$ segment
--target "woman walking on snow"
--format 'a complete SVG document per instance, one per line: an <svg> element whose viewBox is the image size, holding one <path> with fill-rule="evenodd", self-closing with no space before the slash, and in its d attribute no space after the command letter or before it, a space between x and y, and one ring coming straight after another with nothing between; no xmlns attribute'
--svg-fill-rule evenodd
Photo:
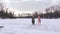
<svg viewBox="0 0 60 34"><path fill-rule="evenodd" d="M41 24L40 16L38 14L38 24Z"/></svg>
<svg viewBox="0 0 60 34"><path fill-rule="evenodd" d="M32 17L32 24L35 25L35 23L34 14Z"/></svg>

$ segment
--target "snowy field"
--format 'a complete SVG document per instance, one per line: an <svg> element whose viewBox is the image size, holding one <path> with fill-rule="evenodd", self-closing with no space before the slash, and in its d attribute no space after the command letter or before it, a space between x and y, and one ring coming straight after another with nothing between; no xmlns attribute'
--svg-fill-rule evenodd
<svg viewBox="0 0 60 34"><path fill-rule="evenodd" d="M2 28L0 28L0 34L60 34L60 19L41 19L41 23L42 24L38 25L38 21L39 20L35 19L35 25L32 25L30 17L29 19L25 18L21 19L23 18L19 19L0 19L0 26L5 26Z"/></svg>

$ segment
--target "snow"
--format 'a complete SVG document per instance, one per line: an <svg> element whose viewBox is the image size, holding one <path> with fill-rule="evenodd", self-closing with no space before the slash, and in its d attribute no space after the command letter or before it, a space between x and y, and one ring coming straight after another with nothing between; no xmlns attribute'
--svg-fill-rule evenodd
<svg viewBox="0 0 60 34"><path fill-rule="evenodd" d="M19 18L21 19L17 18L19 19L0 19L0 26L3 26L3 28L0 28L0 34L60 34L60 19L41 19L41 24L39 26L38 23L37 19L38 20L36 17L35 21L35 25L32 25L31 20L31 18Z"/></svg>

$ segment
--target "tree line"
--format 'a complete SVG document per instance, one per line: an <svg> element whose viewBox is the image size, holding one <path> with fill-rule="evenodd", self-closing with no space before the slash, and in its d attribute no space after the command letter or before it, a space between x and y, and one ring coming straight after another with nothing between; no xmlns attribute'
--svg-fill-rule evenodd
<svg viewBox="0 0 60 34"><path fill-rule="evenodd" d="M14 13L11 12L11 10L8 14L8 10L4 11L5 10L1 10L0 13L0 18L15 18Z"/></svg>
<svg viewBox="0 0 60 34"><path fill-rule="evenodd" d="M56 10L53 12L49 12L48 14L48 12L45 14L40 14L41 18L60 18L60 10Z"/></svg>
<svg viewBox="0 0 60 34"><path fill-rule="evenodd" d="M14 15L14 11L12 14L12 11L8 12L8 10L4 11L5 10L1 10L0 13L0 18L32 18L32 16L28 16L22 17L15 17ZM46 12L45 14L41 13L43 14L39 14L41 18L59 18L60 16L60 10L56 10L53 12L48 12L50 13ZM37 18L38 14L36 11L34 15L35 15L35 18Z"/></svg>

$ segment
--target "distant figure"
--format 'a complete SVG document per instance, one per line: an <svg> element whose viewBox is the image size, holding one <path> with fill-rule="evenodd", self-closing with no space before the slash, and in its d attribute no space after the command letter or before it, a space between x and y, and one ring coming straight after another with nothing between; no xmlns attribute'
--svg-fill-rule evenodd
<svg viewBox="0 0 60 34"><path fill-rule="evenodd" d="M0 26L0 28L4 28L4 26Z"/></svg>
<svg viewBox="0 0 60 34"><path fill-rule="evenodd" d="M32 24L35 25L35 23L34 14L32 17Z"/></svg>
<svg viewBox="0 0 60 34"><path fill-rule="evenodd" d="M38 24L42 23L41 22L39 14L38 17Z"/></svg>

